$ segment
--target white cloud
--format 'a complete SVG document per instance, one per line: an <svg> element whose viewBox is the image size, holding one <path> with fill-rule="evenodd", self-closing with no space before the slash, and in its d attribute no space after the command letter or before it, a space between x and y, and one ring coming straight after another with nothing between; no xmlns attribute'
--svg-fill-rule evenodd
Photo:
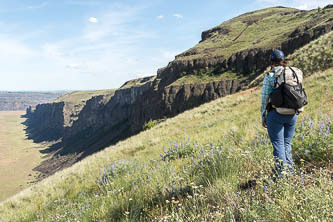
<svg viewBox="0 0 333 222"><path fill-rule="evenodd" d="M60 46L55 44L50 44L48 43L44 45L43 44L42 49L44 53L44 55L51 57L59 57L64 56L64 53L62 51Z"/></svg>
<svg viewBox="0 0 333 222"><path fill-rule="evenodd" d="M173 15L173 16L179 19L182 19L183 17L183 15L176 13L174 14Z"/></svg>
<svg viewBox="0 0 333 222"><path fill-rule="evenodd" d="M90 17L88 21L91 23L97 23L100 21L98 19L94 17Z"/></svg>
<svg viewBox="0 0 333 222"><path fill-rule="evenodd" d="M81 67L81 65L79 64L71 63L73 64L69 64L68 63L67 68L72 69L80 69Z"/></svg>
<svg viewBox="0 0 333 222"><path fill-rule="evenodd" d="M297 9L304 10L308 10L309 8L307 4L306 4L296 7Z"/></svg>
<svg viewBox="0 0 333 222"><path fill-rule="evenodd" d="M118 87L128 80L134 78L139 75L144 76L156 74L157 69L164 66L172 59L176 53L165 51L161 51L157 48L151 47L147 47L146 41L155 37L155 33L143 26L132 24L139 24L138 20L145 18L142 12L142 4L138 7L133 6L118 6L113 6L106 12L97 16L102 22L92 24L87 22L79 34L63 40L55 41L50 40L46 43L41 43L31 46L27 44L31 38L30 36L28 41L25 34L4 37L0 33L0 61L1 73L11 73L4 77L0 83L0 90L46 90L69 89L97 89L114 88ZM12 27L17 31L20 27ZM1 27L5 27L6 25L0 23ZM19 40L17 36L21 36Z"/></svg>
<svg viewBox="0 0 333 222"><path fill-rule="evenodd" d="M164 16L162 15L160 15L156 17L159 21L160 20L164 18Z"/></svg>
<svg viewBox="0 0 333 222"><path fill-rule="evenodd" d="M135 20L136 13L137 13L136 8L123 8L115 7L117 8L112 8L109 12L101 16L100 16L103 21L103 23L96 23L92 26L93 25L87 25L84 30L83 33L83 39L88 40L86 41L94 42L102 40L107 37L114 36L119 36L119 33L127 32L126 28L127 30L126 24Z"/></svg>

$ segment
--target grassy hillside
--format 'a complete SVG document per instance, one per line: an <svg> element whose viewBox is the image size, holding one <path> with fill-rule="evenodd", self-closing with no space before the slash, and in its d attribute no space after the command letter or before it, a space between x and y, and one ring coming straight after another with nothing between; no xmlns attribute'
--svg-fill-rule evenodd
<svg viewBox="0 0 333 222"><path fill-rule="evenodd" d="M156 78L156 76L148 76L150 77L145 77L131 80L124 83L120 88L120 89L124 89L133 87L137 87L141 86L149 81L154 81Z"/></svg>
<svg viewBox="0 0 333 222"><path fill-rule="evenodd" d="M54 102L63 102L71 104L79 104L84 102L95 96L111 94L115 93L114 92L114 90L94 90L92 91L77 91L68 93L61 96L57 98Z"/></svg>
<svg viewBox="0 0 333 222"><path fill-rule="evenodd" d="M293 49L300 47L312 38L309 33L320 33L323 31L318 31L319 27L330 26L333 20L333 8L318 9L306 11L282 7L273 7L243 14L239 16L222 23L222 24L202 33L203 40L198 44L192 48L177 56L173 63L179 63L184 64L184 69L177 80L171 85L192 84L199 82L206 82L226 80L251 81L256 78L268 64L264 61L268 60L268 55L263 56L267 50L278 48L283 48L288 55ZM187 69L187 67L191 65L198 68ZM290 41L293 41L294 47L290 47ZM239 58L242 58L243 64L241 67ZM201 64L199 69L195 64ZM242 57L248 55L247 52L250 52L248 57ZM215 64L216 60L220 62Z"/></svg>
<svg viewBox="0 0 333 222"><path fill-rule="evenodd" d="M206 32L210 34L206 38L206 39L187 51L177 57L178 60L189 60L197 58L207 57L222 56L226 58L239 51L257 48L279 48L282 42L287 41L292 38L292 32L297 28L300 30L306 30L306 26L312 27L309 29L315 29L317 26L322 25L331 21L333 17L333 8L322 9L318 11L317 9L306 11L282 7L273 7L244 14L229 20L214 28Z"/></svg>
<svg viewBox="0 0 333 222"><path fill-rule="evenodd" d="M46 144L37 144L26 138L24 127L21 123L24 122L25 118L20 117L25 113L21 111L1 111L0 114L0 188L0 201L2 201L9 197L30 186L30 183L36 180L39 174L32 169L41 163L45 155L41 154L39 151L46 148Z"/></svg>
<svg viewBox="0 0 333 222"><path fill-rule="evenodd" d="M324 71L319 71L305 80L305 85L309 98L309 104L304 112L299 116L296 135L293 141L293 152L296 164L295 176L275 183L272 180L272 148L267 137L266 130L260 125L260 88L252 89L216 100L167 120L150 129L106 149L44 180L0 205L0 220L7 221L171 221L272 221L333 220L333 182L331 178L333 171L333 136L332 131L333 121L333 69L329 68ZM324 51L331 52L332 48L328 47Z"/></svg>
<svg viewBox="0 0 333 222"><path fill-rule="evenodd" d="M314 41L302 48L298 50L294 53L288 57L291 66L300 67L298 68L302 69L306 76L311 74L319 70L324 70L330 67L333 67L333 49L332 51L333 43L333 32L331 32L326 34L320 38Z"/></svg>
<svg viewBox="0 0 333 222"><path fill-rule="evenodd" d="M313 41L309 44L296 51L291 55L287 57L289 66L293 66L298 67L302 70L305 76L309 76L315 72L328 69L328 68L333 67L333 50L330 49L333 47L333 32L329 32L318 39ZM259 76L250 83L247 87L254 87L262 83L264 78L264 74L268 72L270 68L268 68L265 73Z"/></svg>

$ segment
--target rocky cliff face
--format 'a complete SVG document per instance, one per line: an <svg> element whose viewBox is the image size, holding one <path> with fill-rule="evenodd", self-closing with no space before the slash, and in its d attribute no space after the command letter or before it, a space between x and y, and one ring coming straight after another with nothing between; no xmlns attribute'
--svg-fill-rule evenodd
<svg viewBox="0 0 333 222"><path fill-rule="evenodd" d="M58 103L54 103L40 104L33 108L29 107L27 110L26 117L28 118L24 124L27 125L27 129L28 137L36 142L49 141L57 140L61 138L63 134L64 118L64 108L65 104L62 102Z"/></svg>
<svg viewBox="0 0 333 222"><path fill-rule="evenodd" d="M94 138L107 145L115 141L115 138L121 137L121 135L125 131L129 131L130 125L130 120L133 111L132 106L138 102L142 96L144 96L145 92L151 89L154 82L149 77L146 82L142 82L140 86L125 87L118 89L108 101L103 96L93 97L92 99L88 100L85 106L78 115L78 120L74 122L72 126L65 128L63 137L65 142L69 142L74 138L79 138L84 141L86 141L85 144L91 144L90 140ZM99 145L97 148L90 148L90 153L94 149L94 151L102 148ZM75 151L79 152L84 152L85 146ZM102 141L101 137L105 137L104 141Z"/></svg>
<svg viewBox="0 0 333 222"><path fill-rule="evenodd" d="M222 70L228 70L246 76L252 73L259 73L268 67L270 63L269 57L273 48L255 48L238 51L227 58L220 56L205 57L190 59L178 59L182 57L191 56L195 51L189 51L177 56L175 60L169 63L167 67L158 70L157 77L149 77L130 81L126 83L111 96L96 96L88 100L77 113L66 113L66 104L62 103L46 104L37 106L35 110L27 109L28 125L32 136L36 136L40 141L44 140L57 139L62 138L62 141L49 150L63 156L73 154L77 160L106 147L122 139L140 132L146 122L173 116L204 103L239 91L247 84L247 80L241 81L237 79L219 80L203 83L199 82L179 85L172 84L182 76L193 73L197 70L204 71L216 67ZM280 48L288 54L326 33L332 31L332 21L323 25L312 27L299 27L287 35L289 40L281 42ZM48 169L49 173L75 162L72 158L64 161L59 161L59 157L44 163L39 169ZM226 35L230 30L221 28L216 28L202 33L202 42L217 34ZM68 117L72 122L67 125ZM256 22L251 20L250 24Z"/></svg>
<svg viewBox="0 0 333 222"><path fill-rule="evenodd" d="M273 48L256 48L252 49L240 51L225 59L223 56L206 57L195 59L186 60L177 58L192 55L190 51L177 56L175 61L169 63L168 66L158 71L158 77L165 80L170 83L179 78L182 73L192 73L196 70L202 70L218 66L226 70L231 70L237 73L248 74L255 72L260 72L270 65L270 61L269 59ZM324 34L333 30L333 21L323 25L313 28L306 26L297 28L287 37L290 37L288 41L283 41L280 47L285 53L287 55L292 54L297 49L318 38ZM209 30L208 33L203 34L202 42L208 37L210 32L215 32L215 30Z"/></svg>
<svg viewBox="0 0 333 222"><path fill-rule="evenodd" d="M164 91L162 96L162 100L164 103L164 112L169 116L173 116L192 108L221 97L232 94L240 90L244 83L239 82L238 80L225 80L221 81L218 81L206 83L190 84L169 86L164 88Z"/></svg>

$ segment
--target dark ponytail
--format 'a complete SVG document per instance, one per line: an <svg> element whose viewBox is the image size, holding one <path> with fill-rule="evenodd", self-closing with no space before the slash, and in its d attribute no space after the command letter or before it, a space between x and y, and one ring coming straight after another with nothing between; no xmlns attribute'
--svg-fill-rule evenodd
<svg viewBox="0 0 333 222"><path fill-rule="evenodd" d="M284 66L285 68L288 64L288 61L286 60L283 60L279 61L273 61L272 64L273 67L280 66Z"/></svg>

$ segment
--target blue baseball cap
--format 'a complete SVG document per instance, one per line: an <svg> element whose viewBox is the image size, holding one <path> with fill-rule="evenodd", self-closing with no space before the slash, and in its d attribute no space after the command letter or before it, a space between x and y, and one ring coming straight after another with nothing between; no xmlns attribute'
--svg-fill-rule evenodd
<svg viewBox="0 0 333 222"><path fill-rule="evenodd" d="M276 62L280 62L285 60L285 58L284 53L280 50L274 50L271 55L271 61Z"/></svg>

